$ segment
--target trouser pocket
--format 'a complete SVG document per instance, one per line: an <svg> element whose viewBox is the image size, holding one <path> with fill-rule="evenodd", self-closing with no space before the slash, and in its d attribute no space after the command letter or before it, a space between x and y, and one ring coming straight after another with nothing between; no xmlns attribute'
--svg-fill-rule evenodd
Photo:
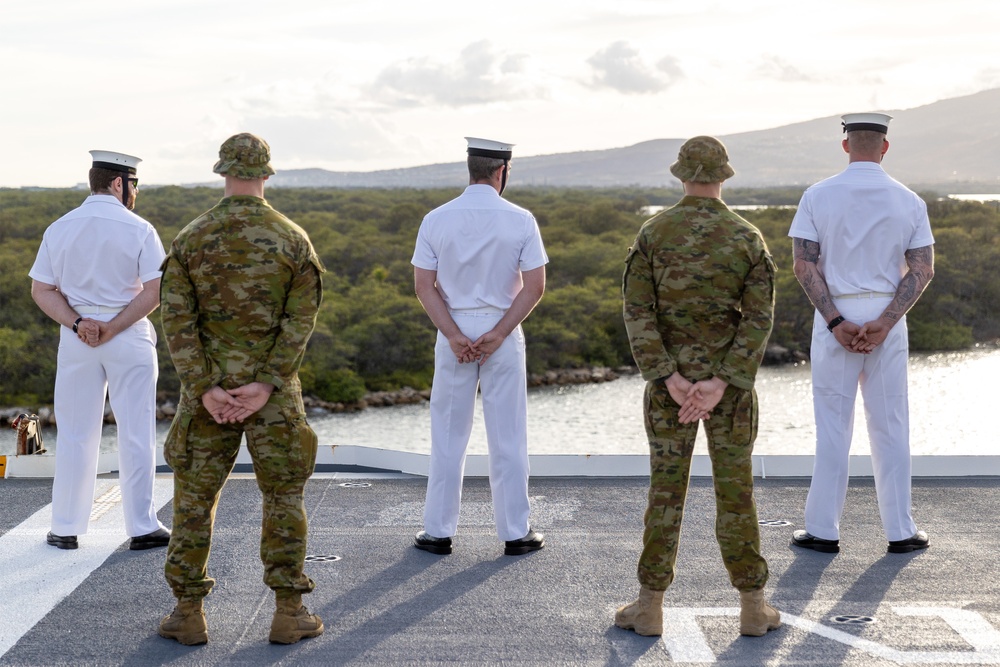
<svg viewBox="0 0 1000 667"><path fill-rule="evenodd" d="M300 479L308 479L314 472L318 446L318 437L303 416L290 420L289 424L291 440L291 450L289 454L289 461L293 474Z"/></svg>
<svg viewBox="0 0 1000 667"><path fill-rule="evenodd" d="M758 402L755 390L741 390L735 400L733 417L732 438L733 444L742 445L752 445L757 437L758 427Z"/></svg>
<svg viewBox="0 0 1000 667"><path fill-rule="evenodd" d="M190 464L190 451L188 443L188 435L193 415L185 410L178 410L168 431L164 444L164 458L173 470L187 469Z"/></svg>

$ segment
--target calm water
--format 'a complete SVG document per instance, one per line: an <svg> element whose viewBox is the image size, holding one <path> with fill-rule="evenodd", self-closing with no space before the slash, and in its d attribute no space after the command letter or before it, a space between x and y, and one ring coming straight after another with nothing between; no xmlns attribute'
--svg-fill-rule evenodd
<svg viewBox="0 0 1000 667"><path fill-rule="evenodd" d="M1000 373L1000 351L993 349L911 356L910 375L911 442L914 455L979 454L1000 455L1000 443L992 416L997 404L993 390ZM629 376L609 383L540 389L529 391L529 451L533 454L643 454L648 453L641 415L641 401L644 383L638 376ZM755 454L812 454L815 435L812 412L810 371L807 364L763 368L757 378L760 401L760 426ZM423 453L430 453L429 406L425 404L373 409L353 414L313 414L309 418L323 445L358 445ZM469 453L482 454L487 452L481 409L478 405ZM869 447L859 400L852 453L868 454ZM102 448L114 448L115 427L107 427ZM168 423L157 426L160 445L165 437ZM705 453L705 438L700 434L696 452ZM55 432L46 432L46 445L55 445ZM13 438L3 438L3 448L8 451L13 445Z"/></svg>
<svg viewBox="0 0 1000 667"><path fill-rule="evenodd" d="M1000 372L1000 350L977 350L965 352L912 356L910 369L911 446L913 454L1000 454L992 412L997 406L991 390ZM644 454L648 452L642 421L641 405L644 382L637 376L629 376L609 383L538 389L529 392L529 451L533 454ZM757 388L760 401L760 426L755 454L812 454L815 436L812 408L810 370L808 364L764 368L759 372ZM358 414L313 416L310 421L324 444L352 444L426 453L430 452L428 404L368 410ZM852 454L866 454L870 451L859 397ZM488 452L479 404L469 452L479 454ZM705 453L705 438L700 432L696 452Z"/></svg>

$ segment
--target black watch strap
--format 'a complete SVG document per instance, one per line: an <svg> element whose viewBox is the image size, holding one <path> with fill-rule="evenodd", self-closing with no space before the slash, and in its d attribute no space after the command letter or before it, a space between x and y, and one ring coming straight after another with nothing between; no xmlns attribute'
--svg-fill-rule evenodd
<svg viewBox="0 0 1000 667"><path fill-rule="evenodd" d="M76 319L72 326L72 329L74 333L78 333L78 327L79 323L83 320L82 316Z"/></svg>
<svg viewBox="0 0 1000 667"><path fill-rule="evenodd" d="M846 320L843 316L837 316L827 324L827 329L831 332L840 324Z"/></svg>

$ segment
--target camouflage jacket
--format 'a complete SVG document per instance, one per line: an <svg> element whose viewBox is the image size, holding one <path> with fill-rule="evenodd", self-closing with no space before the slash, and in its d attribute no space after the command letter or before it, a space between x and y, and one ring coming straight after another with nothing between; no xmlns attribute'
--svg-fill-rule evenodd
<svg viewBox="0 0 1000 667"><path fill-rule="evenodd" d="M624 318L633 356L645 380L665 378L676 372L693 382L716 376L741 389L752 388L773 323L775 265L758 229L731 211L720 199L686 196L677 205L654 216L643 225L627 255L623 282Z"/></svg>
<svg viewBox="0 0 1000 667"><path fill-rule="evenodd" d="M278 390L296 375L314 326L322 297L321 273L325 271L305 231L259 198L248 196L229 196L185 227L176 237L163 264L161 284L161 318L166 341L186 398L197 399L216 384L228 389L256 381L272 383Z"/></svg>

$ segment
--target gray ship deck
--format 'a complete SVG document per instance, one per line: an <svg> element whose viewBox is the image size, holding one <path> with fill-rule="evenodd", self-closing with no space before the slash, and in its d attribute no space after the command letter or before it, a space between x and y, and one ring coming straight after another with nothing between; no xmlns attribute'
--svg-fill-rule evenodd
<svg viewBox="0 0 1000 667"><path fill-rule="evenodd" d="M790 531L799 524L809 480L798 478L758 479L756 494L762 526L763 552L770 564L769 598L783 613L784 627L761 638L741 638L737 632L737 595L729 586L714 539L714 503L710 479L693 478L683 529L677 579L665 597L665 636L645 638L612 626L614 608L633 599L647 480L642 478L532 478L533 526L546 533L547 548L521 557L505 557L493 530L488 482L468 477L454 555L440 557L413 549L412 534L420 528L425 479L415 476L320 473L307 486L310 532L308 572L318 585L305 603L325 620L326 634L288 647L266 642L273 605L258 557L260 498L252 476L234 474L223 493L209 568L218 585L206 601L211 642L190 648L156 636L156 624L174 605L162 575L164 550L128 551L115 475L102 475L91 529L74 552L46 546L51 479L0 479L0 613L0 664L5 665L534 665L844 665L951 664L1000 665L1000 601L996 557L1000 549L998 477L915 478L913 511L933 542L928 551L905 555L886 554L871 479L852 478L839 555L826 555L790 548ZM157 476L161 520L171 524L171 476Z"/></svg>

